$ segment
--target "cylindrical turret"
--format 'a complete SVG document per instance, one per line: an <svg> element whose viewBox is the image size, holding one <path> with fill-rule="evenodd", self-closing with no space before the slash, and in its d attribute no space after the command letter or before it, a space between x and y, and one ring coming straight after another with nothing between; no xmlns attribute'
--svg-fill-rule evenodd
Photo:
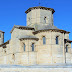
<svg viewBox="0 0 72 72"><path fill-rule="evenodd" d="M0 30L0 45L4 43L4 32Z"/></svg>

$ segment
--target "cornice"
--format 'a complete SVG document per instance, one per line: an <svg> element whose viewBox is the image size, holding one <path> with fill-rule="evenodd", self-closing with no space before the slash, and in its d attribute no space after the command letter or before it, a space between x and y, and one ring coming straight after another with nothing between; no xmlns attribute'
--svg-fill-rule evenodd
<svg viewBox="0 0 72 72"><path fill-rule="evenodd" d="M35 9L39 9L48 10L52 11L52 14L56 11L52 8L50 8L38 6L39 7L32 7L30 8L26 11L25 12L26 14L30 12L31 10Z"/></svg>
<svg viewBox="0 0 72 72"><path fill-rule="evenodd" d="M42 30L34 31L33 34L36 34L42 32L48 31L55 32L66 33L71 33L64 30L56 29L44 29L46 30Z"/></svg>

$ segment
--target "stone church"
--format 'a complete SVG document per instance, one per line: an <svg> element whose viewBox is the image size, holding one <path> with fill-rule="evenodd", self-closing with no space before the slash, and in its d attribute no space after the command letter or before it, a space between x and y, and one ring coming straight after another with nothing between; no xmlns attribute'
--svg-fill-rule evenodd
<svg viewBox="0 0 72 72"><path fill-rule="evenodd" d="M23 26L15 25L14 26L10 32L11 34L11 39L4 43L4 32L2 31L0 31L0 64L4 64L17 65L27 66L40 65L40 66L43 65L57 65L68 64L72 64L72 54L71 43L72 41L70 40L69 39L69 34L70 32L60 29L55 26L54 27L53 19L53 15L55 11L54 9L45 7L37 6L39 7L34 7L30 8L24 12L27 14L27 26Z"/></svg>

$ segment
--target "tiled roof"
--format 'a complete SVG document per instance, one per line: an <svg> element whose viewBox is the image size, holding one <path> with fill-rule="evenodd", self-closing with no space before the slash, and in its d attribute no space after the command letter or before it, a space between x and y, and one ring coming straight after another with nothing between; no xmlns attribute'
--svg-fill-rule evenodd
<svg viewBox="0 0 72 72"><path fill-rule="evenodd" d="M66 39L65 40L65 41L70 42L72 42L72 40Z"/></svg>
<svg viewBox="0 0 72 72"><path fill-rule="evenodd" d="M26 12L25 10L25 13L29 13L31 10L35 9L39 9L50 10L51 10L53 14L55 11L53 8L50 8L38 6L37 7L33 7L29 8Z"/></svg>
<svg viewBox="0 0 72 72"><path fill-rule="evenodd" d="M14 29L15 28L28 30L34 30L34 28L26 26L14 25L14 26L10 32L11 34Z"/></svg>
<svg viewBox="0 0 72 72"><path fill-rule="evenodd" d="M59 30L56 26L52 25L39 25L37 26L37 30L36 30L32 33L36 33L40 31L47 30L53 30L62 32L66 33L70 33L70 32L60 29Z"/></svg>
<svg viewBox="0 0 72 72"><path fill-rule="evenodd" d="M10 39L9 41L8 39L8 41L0 45L0 47L5 45L8 44L9 44Z"/></svg>
<svg viewBox="0 0 72 72"><path fill-rule="evenodd" d="M11 34L14 29L15 28L27 30L34 30L34 34L35 33L39 31L46 30L54 30L66 33L70 33L70 32L60 29L59 30L56 26L52 25L39 25L37 26L37 30L34 29L36 28L25 26L14 25L14 26L11 31L12 32L10 32Z"/></svg>

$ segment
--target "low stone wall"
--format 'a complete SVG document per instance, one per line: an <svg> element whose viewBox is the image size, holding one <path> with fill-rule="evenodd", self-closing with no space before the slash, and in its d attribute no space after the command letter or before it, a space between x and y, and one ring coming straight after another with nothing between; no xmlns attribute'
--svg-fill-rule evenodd
<svg viewBox="0 0 72 72"><path fill-rule="evenodd" d="M0 68L0 72L72 72L72 68Z"/></svg>
<svg viewBox="0 0 72 72"><path fill-rule="evenodd" d="M72 72L72 66L7 66L3 65L5 66L0 66L0 72Z"/></svg>

